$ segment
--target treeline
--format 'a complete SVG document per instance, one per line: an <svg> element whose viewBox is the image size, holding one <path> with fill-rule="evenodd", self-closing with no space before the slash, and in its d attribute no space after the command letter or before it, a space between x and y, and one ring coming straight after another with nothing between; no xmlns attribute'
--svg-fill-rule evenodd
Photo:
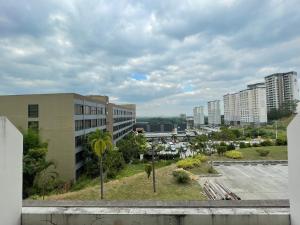
<svg viewBox="0 0 300 225"><path fill-rule="evenodd" d="M186 120L182 118L178 117L139 117L138 119L137 117L137 122L148 122L152 124L177 124L186 123Z"/></svg>

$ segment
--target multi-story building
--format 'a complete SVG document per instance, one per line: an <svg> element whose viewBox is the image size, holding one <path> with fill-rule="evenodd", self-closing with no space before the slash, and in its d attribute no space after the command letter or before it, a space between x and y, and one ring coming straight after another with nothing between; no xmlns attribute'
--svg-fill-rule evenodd
<svg viewBox="0 0 300 225"><path fill-rule="evenodd" d="M22 95L0 96L0 115L6 116L13 124L21 130L25 131L30 128L38 130L43 141L48 142L48 152L47 157L55 162L61 179L68 181L75 181L82 171L84 167L83 158L83 151L82 146L85 139L86 135L98 129L105 131L107 130L113 133L114 140L114 143L126 134L129 130L130 125L123 126L122 122L119 124L117 120L113 125L122 125L120 127L116 126L114 133L108 123L112 117L109 113L109 99L105 96L84 96L72 93L64 93L60 94L44 94ZM126 113L130 114L130 121L135 122L135 107L131 107Z"/></svg>
<svg viewBox="0 0 300 225"><path fill-rule="evenodd" d="M133 104L121 105L117 105L112 103L108 103L108 115L107 126L108 130L112 135L114 144L125 136L133 130L133 127L136 122L136 106Z"/></svg>
<svg viewBox="0 0 300 225"><path fill-rule="evenodd" d="M299 92L297 80L297 73L293 71L285 73L276 73L265 77L266 88L267 102L267 108L269 113L272 109L282 109L282 107L287 107L286 103L289 103L297 99L298 99Z"/></svg>
<svg viewBox="0 0 300 225"><path fill-rule="evenodd" d="M200 128L200 126L205 124L205 122L204 107L202 106L198 106L200 107L194 107L193 111L194 121L194 127L196 128Z"/></svg>
<svg viewBox="0 0 300 225"><path fill-rule="evenodd" d="M224 108L224 123L227 124L231 124L235 125L240 123L240 100L239 93L234 93L232 94L227 94L223 96Z"/></svg>
<svg viewBox="0 0 300 225"><path fill-rule="evenodd" d="M258 83L256 84L248 85L248 88L239 92L240 104L240 118L241 124L247 124L252 123L254 124L267 123L267 116L266 95L266 90L265 83Z"/></svg>
<svg viewBox="0 0 300 225"><path fill-rule="evenodd" d="M187 129L191 129L194 128L194 117L192 116L187 116L186 121L187 125Z"/></svg>
<svg viewBox="0 0 300 225"><path fill-rule="evenodd" d="M211 125L216 126L221 124L221 113L220 104L220 100L215 100L213 101L209 101L208 104L208 124Z"/></svg>

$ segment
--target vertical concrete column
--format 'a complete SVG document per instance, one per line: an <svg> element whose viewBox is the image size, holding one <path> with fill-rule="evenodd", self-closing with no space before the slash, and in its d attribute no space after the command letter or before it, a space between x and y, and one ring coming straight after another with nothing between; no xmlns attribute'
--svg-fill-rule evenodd
<svg viewBox="0 0 300 225"><path fill-rule="evenodd" d="M292 225L296 225L300 224L300 173L299 175L300 167L300 161L299 163L300 157L300 114L298 114L290 124L288 127L287 136L288 134L288 154L289 166L288 164L289 170L289 195L290 201L291 221Z"/></svg>
<svg viewBox="0 0 300 225"><path fill-rule="evenodd" d="M0 117L0 224L11 225L21 225L22 195L22 159L23 143L23 139L22 135L6 117Z"/></svg>

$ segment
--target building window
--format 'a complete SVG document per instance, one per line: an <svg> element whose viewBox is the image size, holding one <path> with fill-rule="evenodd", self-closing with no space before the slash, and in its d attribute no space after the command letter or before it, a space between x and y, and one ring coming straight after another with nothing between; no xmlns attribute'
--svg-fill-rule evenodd
<svg viewBox="0 0 300 225"><path fill-rule="evenodd" d="M28 117L31 118L38 118L39 116L39 109L38 104L29 104L28 107Z"/></svg>
<svg viewBox="0 0 300 225"><path fill-rule="evenodd" d="M37 131L39 130L39 122L37 121L29 121L28 124L28 129L34 130Z"/></svg>
<svg viewBox="0 0 300 225"><path fill-rule="evenodd" d="M75 115L83 115L84 111L84 109L83 105L79 104L75 104Z"/></svg>

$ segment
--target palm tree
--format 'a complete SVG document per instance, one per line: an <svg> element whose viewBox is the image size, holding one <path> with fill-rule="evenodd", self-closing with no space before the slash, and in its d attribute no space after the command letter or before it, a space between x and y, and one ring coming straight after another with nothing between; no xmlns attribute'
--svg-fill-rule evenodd
<svg viewBox="0 0 300 225"><path fill-rule="evenodd" d="M101 195L101 199L103 199L103 157L106 151L112 149L113 145L111 136L109 132L104 132L97 129L95 132L89 135L88 140L94 153L95 153L98 158L99 162L100 172L100 179Z"/></svg>

